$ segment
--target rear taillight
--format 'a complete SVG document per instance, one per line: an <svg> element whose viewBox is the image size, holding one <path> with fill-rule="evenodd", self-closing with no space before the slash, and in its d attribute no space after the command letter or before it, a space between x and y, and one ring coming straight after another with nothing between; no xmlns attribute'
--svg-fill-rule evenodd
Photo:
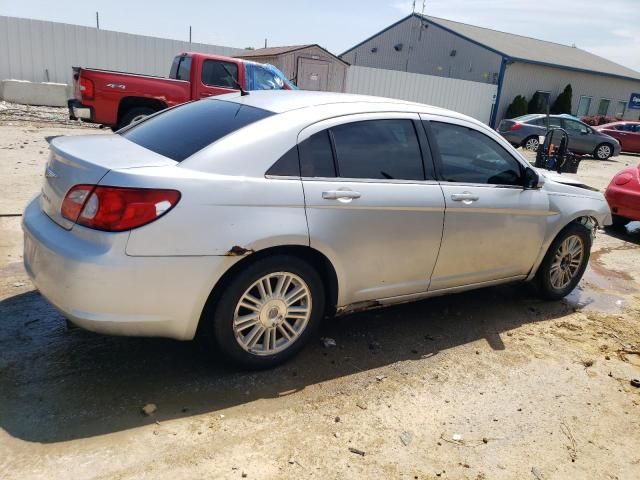
<svg viewBox="0 0 640 480"><path fill-rule="evenodd" d="M516 122L511 126L510 131L515 131L520 129L523 128L523 124L518 122Z"/></svg>
<svg viewBox="0 0 640 480"><path fill-rule="evenodd" d="M161 217L177 204L180 198L180 193L174 190L156 189L147 189L86 185L76 185L69 190L62 204L61 210L62 216L72 221L89 228L114 232L128 230L145 225Z"/></svg>
<svg viewBox="0 0 640 480"><path fill-rule="evenodd" d="M79 89L83 97L90 99L94 98L94 84L92 80L80 76L79 85Z"/></svg>

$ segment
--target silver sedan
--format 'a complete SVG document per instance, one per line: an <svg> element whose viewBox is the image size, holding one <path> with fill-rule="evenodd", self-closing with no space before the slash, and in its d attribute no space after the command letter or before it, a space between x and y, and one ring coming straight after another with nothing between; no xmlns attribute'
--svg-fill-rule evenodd
<svg viewBox="0 0 640 480"><path fill-rule="evenodd" d="M373 97L295 91L231 94L171 108L110 136L59 137L52 141L42 192L27 205L23 219L26 269L42 294L72 322L87 329L108 334L154 336L188 340L200 334L213 348L247 368L270 367L294 355L313 335L323 317L508 282L535 281L543 297L559 300L577 285L587 265L594 229L612 221L603 195L585 187L556 181L533 169L506 140L486 126L466 116L426 105Z"/></svg>

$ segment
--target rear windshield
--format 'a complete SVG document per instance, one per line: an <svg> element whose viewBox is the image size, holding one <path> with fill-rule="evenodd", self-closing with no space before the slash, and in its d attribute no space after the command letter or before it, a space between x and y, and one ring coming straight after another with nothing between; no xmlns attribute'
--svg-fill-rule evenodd
<svg viewBox="0 0 640 480"><path fill-rule="evenodd" d="M165 111L122 132L123 137L145 148L179 162L221 138L243 127L272 115L273 112L232 102L217 100L200 100Z"/></svg>

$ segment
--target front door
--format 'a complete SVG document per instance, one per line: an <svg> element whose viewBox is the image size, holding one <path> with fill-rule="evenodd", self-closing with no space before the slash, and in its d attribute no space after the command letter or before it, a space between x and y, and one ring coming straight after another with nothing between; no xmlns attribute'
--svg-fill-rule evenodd
<svg viewBox="0 0 640 480"><path fill-rule="evenodd" d="M328 91L329 62L305 58L298 58L297 86L303 90Z"/></svg>
<svg viewBox="0 0 640 480"><path fill-rule="evenodd" d="M243 72L240 72L237 63L210 59L204 60L201 64L199 77L200 81L198 85L198 97L203 98L239 91L238 85L244 78ZM194 81L197 81L197 72L194 76Z"/></svg>
<svg viewBox="0 0 640 480"><path fill-rule="evenodd" d="M592 153L595 149L597 140L595 138L590 127L580 122L565 118L563 121L563 125L569 136L569 150L578 153Z"/></svg>
<svg viewBox="0 0 640 480"><path fill-rule="evenodd" d="M365 114L340 117L313 125L300 133L299 142L303 184L311 246L327 255L336 269L340 286L339 306L358 302L425 292L440 248L444 210L444 202L441 188L433 178L432 162L426 145L426 138L417 114Z"/></svg>
<svg viewBox="0 0 640 480"><path fill-rule="evenodd" d="M547 194L541 190L523 188L523 177L525 166L510 153L497 135L489 136L494 132L484 132L472 123L434 116L424 116L426 127L429 131L446 205L444 231L439 256L431 281L430 290L438 290L524 276L529 273L539 253L544 239L549 208Z"/></svg>

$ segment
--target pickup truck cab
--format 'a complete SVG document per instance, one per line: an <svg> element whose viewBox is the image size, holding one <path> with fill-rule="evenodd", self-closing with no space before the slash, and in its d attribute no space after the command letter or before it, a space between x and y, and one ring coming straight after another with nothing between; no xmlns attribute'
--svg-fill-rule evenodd
<svg viewBox="0 0 640 480"><path fill-rule="evenodd" d="M73 67L74 89L74 97L68 101L69 115L72 120L79 120L101 124L118 129L163 109L190 101L237 91L292 89L297 89L275 66L229 57L187 52L176 55L171 66L169 78L89 68Z"/></svg>

